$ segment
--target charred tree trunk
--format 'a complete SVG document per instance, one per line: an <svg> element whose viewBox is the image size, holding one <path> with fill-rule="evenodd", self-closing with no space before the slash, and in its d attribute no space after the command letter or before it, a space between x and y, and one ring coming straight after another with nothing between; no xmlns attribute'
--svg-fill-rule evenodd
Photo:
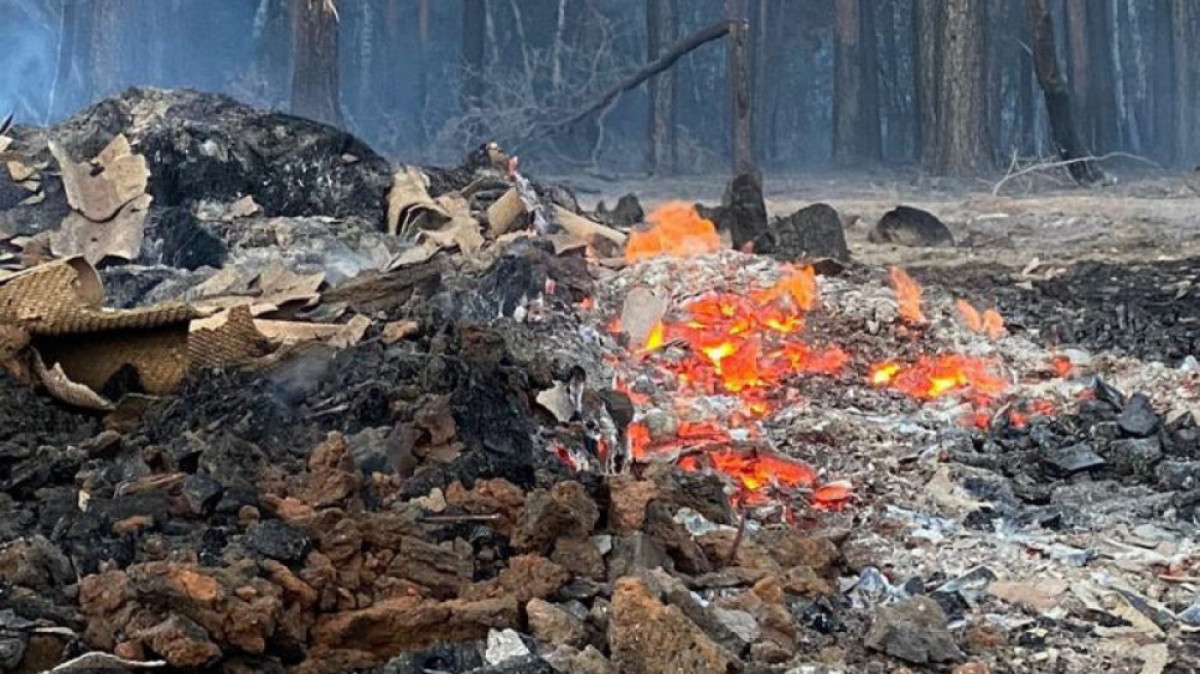
<svg viewBox="0 0 1200 674"><path fill-rule="evenodd" d="M1054 141L1062 158L1073 162L1067 167L1071 175L1079 184L1090 185L1102 179L1103 174L1093 161L1087 159L1091 154L1083 143L1074 119L1070 93L1059 71L1054 30L1051 15L1044 0L1025 0L1032 34L1031 39L1035 70L1044 95Z"/></svg>
<svg viewBox="0 0 1200 674"><path fill-rule="evenodd" d="M1088 4L1086 29L1090 80L1088 97L1092 131L1092 147L1097 152L1103 153L1115 150L1120 146L1119 113L1112 46L1114 38L1110 3L1106 0L1090 0Z"/></svg>
<svg viewBox="0 0 1200 674"><path fill-rule="evenodd" d="M928 167L933 173L941 175L961 175L974 173L991 168L993 164L991 136L988 121L987 96L987 21L986 0L945 0L938 35L936 121L937 151Z"/></svg>
<svg viewBox="0 0 1200 674"><path fill-rule="evenodd" d="M1175 72L1175 111L1178 163L1190 167L1200 163L1200 6L1193 0L1173 0L1172 11L1172 20Z"/></svg>
<svg viewBox="0 0 1200 674"><path fill-rule="evenodd" d="M855 163L859 149L858 134L862 126L861 115L862 84L860 78L860 26L859 14L862 10L860 0L835 0L834 60L833 133L833 157L835 164L844 166Z"/></svg>
<svg viewBox="0 0 1200 674"><path fill-rule="evenodd" d="M648 83L650 99L649 146L649 167L652 174L658 175L675 173L677 166L677 145L675 115L675 99L677 79L675 70L671 68L651 78ZM646 10L648 42L648 62L654 62L672 46L677 38L677 31L674 8L674 0L647 0Z"/></svg>
<svg viewBox="0 0 1200 674"><path fill-rule="evenodd" d="M752 155L756 163L760 165L767 160L769 140L769 133L766 127L768 119L767 102L771 96L770 91L773 80L778 78L768 75L768 62L767 58L771 21L771 0L751 0L753 13L750 22L751 66L751 96L755 103L752 108L752 134L754 145Z"/></svg>
<svg viewBox="0 0 1200 674"><path fill-rule="evenodd" d="M880 154L880 130L876 49L874 45L874 10L870 3L864 3L859 0L836 0L833 123L834 128L833 155L835 163L845 166L878 159Z"/></svg>
<svg viewBox="0 0 1200 674"><path fill-rule="evenodd" d="M293 114L337 126L344 124L340 100L339 24L336 12L329 3L318 0L295 0L292 18L293 42L291 110Z"/></svg>
<svg viewBox="0 0 1200 674"><path fill-rule="evenodd" d="M730 26L727 42L727 77L730 89L731 111L731 150L734 176L751 172L753 168L752 152L751 97L749 72L748 25L745 0L726 0L726 11Z"/></svg>
<svg viewBox="0 0 1200 674"><path fill-rule="evenodd" d="M460 103L464 111L476 110L481 106L483 98L483 83L484 57L486 44L487 10L485 0L463 0L463 11L461 45L463 77Z"/></svg>
<svg viewBox="0 0 1200 674"><path fill-rule="evenodd" d="M937 133L938 119L939 81L937 69L938 42L945 9L942 0L912 0L913 24L913 44L912 67L915 110L915 159L927 165L932 164L935 157L940 154L940 138Z"/></svg>

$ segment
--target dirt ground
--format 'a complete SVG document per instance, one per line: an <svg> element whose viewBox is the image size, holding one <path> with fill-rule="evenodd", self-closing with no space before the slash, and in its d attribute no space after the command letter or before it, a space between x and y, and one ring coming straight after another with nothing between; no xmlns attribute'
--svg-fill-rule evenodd
<svg viewBox="0 0 1200 674"><path fill-rule="evenodd" d="M1091 189L1009 181L997 197L992 194L994 183L861 175L832 177L825 175L767 175L764 182L768 209L773 216L785 215L812 203L827 202L848 220L847 237L856 260L869 265L894 264L921 266L996 263L1019 269L1037 259L1041 265L1086 260L1144 262L1200 255L1200 175L1161 172L1119 178L1115 184ZM699 178L605 181L593 178L572 179L586 208L604 199L611 205L622 193L635 192L647 208L671 199L718 203L725 188L721 177ZM954 234L959 247L945 249L917 249L868 243L867 234L881 215L900 203L925 209L942 218Z"/></svg>

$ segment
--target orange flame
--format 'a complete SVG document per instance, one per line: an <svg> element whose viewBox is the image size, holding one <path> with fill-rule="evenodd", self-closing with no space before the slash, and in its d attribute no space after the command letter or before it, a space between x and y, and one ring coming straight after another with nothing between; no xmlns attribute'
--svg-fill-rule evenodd
<svg viewBox="0 0 1200 674"><path fill-rule="evenodd" d="M982 328L983 332L992 340L999 340L1007 334L1003 318L995 309L989 309L984 312L982 319L983 321Z"/></svg>
<svg viewBox="0 0 1200 674"><path fill-rule="evenodd" d="M926 319L921 310L921 298L922 290L921 286L899 267L891 267L889 271L890 278L899 306L899 312L902 317L911 323L925 323Z"/></svg>
<svg viewBox="0 0 1200 674"><path fill-rule="evenodd" d="M956 308L965 326L973 332L980 333L983 329L983 322L979 313L970 303L963 299L959 299L956 303Z"/></svg>
<svg viewBox="0 0 1200 674"><path fill-rule="evenodd" d="M652 226L647 229L632 232L626 245L625 256L626 262L630 264L643 260L660 256L689 257L714 252L721 249L722 243L712 222L700 217L694 206L681 202L672 202L661 206L647 217L647 222Z"/></svg>

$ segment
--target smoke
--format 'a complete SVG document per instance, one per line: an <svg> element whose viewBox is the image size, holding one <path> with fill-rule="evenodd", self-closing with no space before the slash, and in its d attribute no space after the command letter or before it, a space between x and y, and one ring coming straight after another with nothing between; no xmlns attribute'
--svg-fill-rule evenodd
<svg viewBox="0 0 1200 674"><path fill-rule="evenodd" d="M55 59L58 51L58 27L57 3L25 0L0 0L0 45L4 45L0 53L0 118L13 111L17 123L46 123L49 113L56 67Z"/></svg>

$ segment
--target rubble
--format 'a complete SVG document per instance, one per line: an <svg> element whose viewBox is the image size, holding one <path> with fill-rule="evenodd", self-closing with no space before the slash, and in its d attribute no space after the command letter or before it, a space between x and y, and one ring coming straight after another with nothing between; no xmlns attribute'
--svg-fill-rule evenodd
<svg viewBox="0 0 1200 674"><path fill-rule="evenodd" d="M1197 627L1195 519L1200 458L1195 371L1141 362L1102 350L1126 342L1131 352L1177 351L1192 336L1175 322L1165 342L1141 339L1149 325L1135 321L1068 352L1052 350L1038 313L1101 272L1078 270L970 301L1005 313L1003 331L967 326L954 306L980 288L970 273L920 287L904 274L848 264L795 264L821 255L849 259L839 218L830 207L810 206L766 239L742 231L744 250L731 250L693 207L676 204L643 218L634 200L593 220L564 189L525 179L492 143L453 170L390 165L341 132L200 94L134 90L49 130L22 129L9 148L25 157L12 179L38 182L41 204L0 201L0 224L52 244L42 252L30 242L0 281L0 666L21 671L91 666L245 671L512 672L1135 671L1196 663L1186 638ZM42 260L80 220L108 227L147 196L141 242ZM248 167L226 164L277 143L264 128L300 144ZM1157 298L1158 272L1136 272L1127 284ZM1032 293L1045 301L1014 320L1008 304ZM277 176L292 166L287 185L247 185L250 176ZM496 232L507 198L522 212ZM96 182L90 160L122 167ZM195 157L207 140L232 158ZM1175 309L1147 307L1168 324ZM1086 297L1076 318L1097 315ZM64 178L48 169L63 154Z"/></svg>

